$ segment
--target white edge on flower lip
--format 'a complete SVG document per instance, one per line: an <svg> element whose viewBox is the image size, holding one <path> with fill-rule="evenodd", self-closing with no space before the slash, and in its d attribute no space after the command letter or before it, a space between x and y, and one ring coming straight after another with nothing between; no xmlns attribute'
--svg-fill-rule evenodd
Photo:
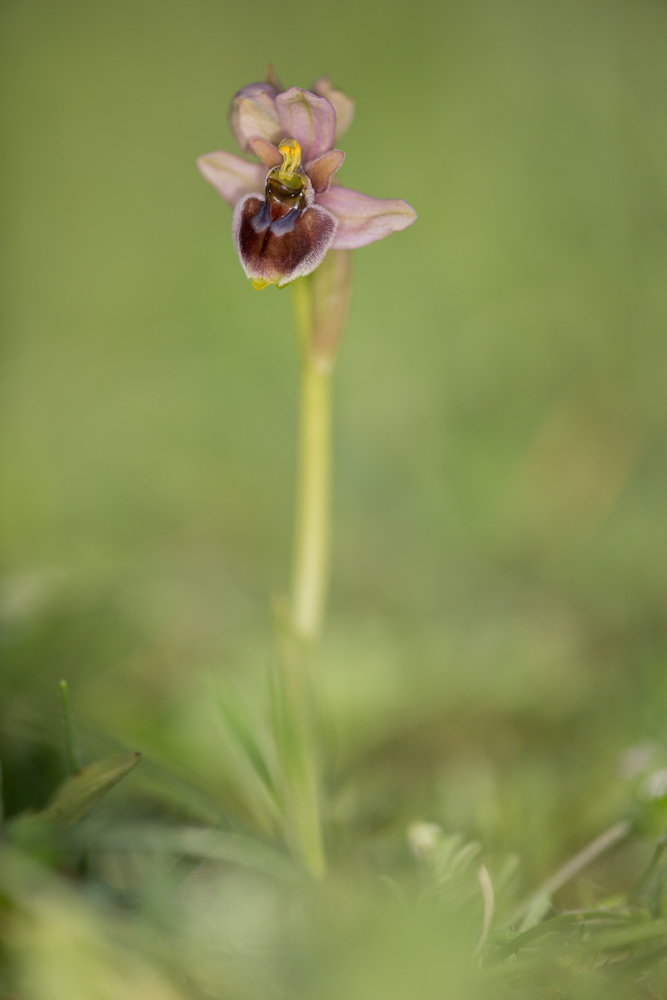
<svg viewBox="0 0 667 1000"><path fill-rule="evenodd" d="M329 224L329 231L325 239L319 238L310 249L299 261L297 265L278 277L264 274L250 260L246 260L240 237L242 220L245 208L250 199L255 198L260 201L264 200L261 196L251 193L244 196L235 207L232 228L235 245L243 268L248 278L255 282L260 282L262 287L266 284L274 284L278 287L283 287L300 277L305 277L317 268L334 242L338 225L338 221L333 213L324 207L314 203L304 209L303 216L312 211L326 217Z"/></svg>

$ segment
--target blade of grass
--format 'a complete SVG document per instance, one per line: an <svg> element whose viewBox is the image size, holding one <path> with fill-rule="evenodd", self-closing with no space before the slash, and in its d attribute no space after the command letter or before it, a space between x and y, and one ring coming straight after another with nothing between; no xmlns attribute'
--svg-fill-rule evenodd
<svg viewBox="0 0 667 1000"><path fill-rule="evenodd" d="M82 770L83 764L76 737L72 713L67 681L63 679L59 683L61 695L66 739L66 751L69 771L72 775Z"/></svg>
<svg viewBox="0 0 667 1000"><path fill-rule="evenodd" d="M550 900L556 892L604 853L627 836L631 828L630 824L625 820L612 826L604 832L571 858L515 909L508 922L514 924L534 910L544 900Z"/></svg>
<svg viewBox="0 0 667 1000"><path fill-rule="evenodd" d="M111 850L143 851L186 856L239 865L274 877L282 881L298 882L303 879L302 873L290 857L272 844L236 831L213 830L187 826L161 827L150 824L129 824L98 832L98 845Z"/></svg>
<svg viewBox="0 0 667 1000"><path fill-rule="evenodd" d="M490 875L486 867L483 863L478 870L477 876L483 900L483 918L481 934L474 952L474 959L479 956L488 936L492 921L495 908L495 895Z"/></svg>
<svg viewBox="0 0 667 1000"><path fill-rule="evenodd" d="M113 755L90 764L66 780L57 791L51 803L39 816L44 820L56 822L66 827L79 821L101 797L105 795L137 765L141 759L141 755L138 751Z"/></svg>
<svg viewBox="0 0 667 1000"><path fill-rule="evenodd" d="M626 911L615 913L613 911L595 910L571 911L542 922L522 932L517 934L499 948L488 960L487 964L492 966L500 962L543 937L569 927L589 925L596 923L623 922L632 923L632 916Z"/></svg>

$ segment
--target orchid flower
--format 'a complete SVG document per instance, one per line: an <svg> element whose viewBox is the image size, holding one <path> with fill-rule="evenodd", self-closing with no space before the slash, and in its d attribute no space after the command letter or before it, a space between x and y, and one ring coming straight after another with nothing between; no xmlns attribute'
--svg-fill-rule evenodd
<svg viewBox="0 0 667 1000"><path fill-rule="evenodd" d="M359 248L410 226L417 216L413 208L402 199L379 199L338 185L334 176L346 154L333 146L350 124L355 104L325 76L316 82L312 92L295 87L282 91L272 72L270 81L250 84L234 95L229 120L242 152L254 154L259 162L253 162L226 151L208 153L197 160L202 175L216 188L234 210L233 234L240 261L254 288L261 289L271 284L281 287L316 270L329 250Z"/></svg>

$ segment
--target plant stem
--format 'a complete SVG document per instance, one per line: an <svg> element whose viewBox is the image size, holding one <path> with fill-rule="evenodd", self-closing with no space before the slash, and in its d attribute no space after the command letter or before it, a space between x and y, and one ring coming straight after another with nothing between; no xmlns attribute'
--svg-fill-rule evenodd
<svg viewBox="0 0 667 1000"><path fill-rule="evenodd" d="M327 871L322 832L318 751L315 729L317 711L311 673L310 650L294 633L290 622L281 624L279 619L277 623L278 658L279 670L272 693L274 728L279 756L282 764L285 837L292 851L313 878L320 880Z"/></svg>
<svg viewBox="0 0 667 1000"><path fill-rule="evenodd" d="M330 377L317 362L313 348L313 286L310 277L298 279L294 284L294 304L301 349L300 413L293 571L291 593L286 615L277 621L278 676L273 692L274 722L278 752L282 763L285 834L293 852L315 879L322 879L326 869L322 831L316 719L318 714L313 674L312 652L320 631L325 601L329 546L330 432Z"/></svg>
<svg viewBox="0 0 667 1000"><path fill-rule="evenodd" d="M291 606L292 623L298 637L310 643L319 637L326 598L330 537L331 433L331 399L330 374L316 364L312 349L311 327L312 323L312 293L310 279L299 279L294 284L295 309L301 344L300 424L294 555Z"/></svg>

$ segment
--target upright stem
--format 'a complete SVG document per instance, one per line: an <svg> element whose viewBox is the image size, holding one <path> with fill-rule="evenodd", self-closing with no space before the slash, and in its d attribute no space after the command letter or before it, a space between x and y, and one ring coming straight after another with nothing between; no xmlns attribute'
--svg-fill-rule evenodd
<svg viewBox="0 0 667 1000"><path fill-rule="evenodd" d="M349 309L351 286L350 250L330 250L322 264L310 275L293 282L294 302L301 349L300 418L293 572L290 601L277 617L277 668L272 689L276 746L282 767L281 793L285 837L293 852L315 879L323 878L327 869L322 830L317 722L318 700L313 674L313 650L320 633L326 597L330 538L331 440L331 373Z"/></svg>
<svg viewBox="0 0 667 1000"><path fill-rule="evenodd" d="M301 342L300 426L298 459L295 537L291 607L292 624L298 636L309 642L316 640L320 631L326 598L330 537L331 435L331 392L329 371L317 365L312 348L312 304L310 279L298 279L294 285L295 307Z"/></svg>
<svg viewBox="0 0 667 1000"><path fill-rule="evenodd" d="M300 426L299 439L293 575L291 593L286 615L277 620L278 671L273 691L274 719L277 747L282 765L285 835L290 848L314 878L322 879L326 869L320 810L320 790L316 725L317 711L317 693L313 685L312 650L320 630L325 600L329 539L330 439L330 378L317 363L313 346L313 303L311 278L300 278L294 284L294 301L301 348Z"/></svg>

